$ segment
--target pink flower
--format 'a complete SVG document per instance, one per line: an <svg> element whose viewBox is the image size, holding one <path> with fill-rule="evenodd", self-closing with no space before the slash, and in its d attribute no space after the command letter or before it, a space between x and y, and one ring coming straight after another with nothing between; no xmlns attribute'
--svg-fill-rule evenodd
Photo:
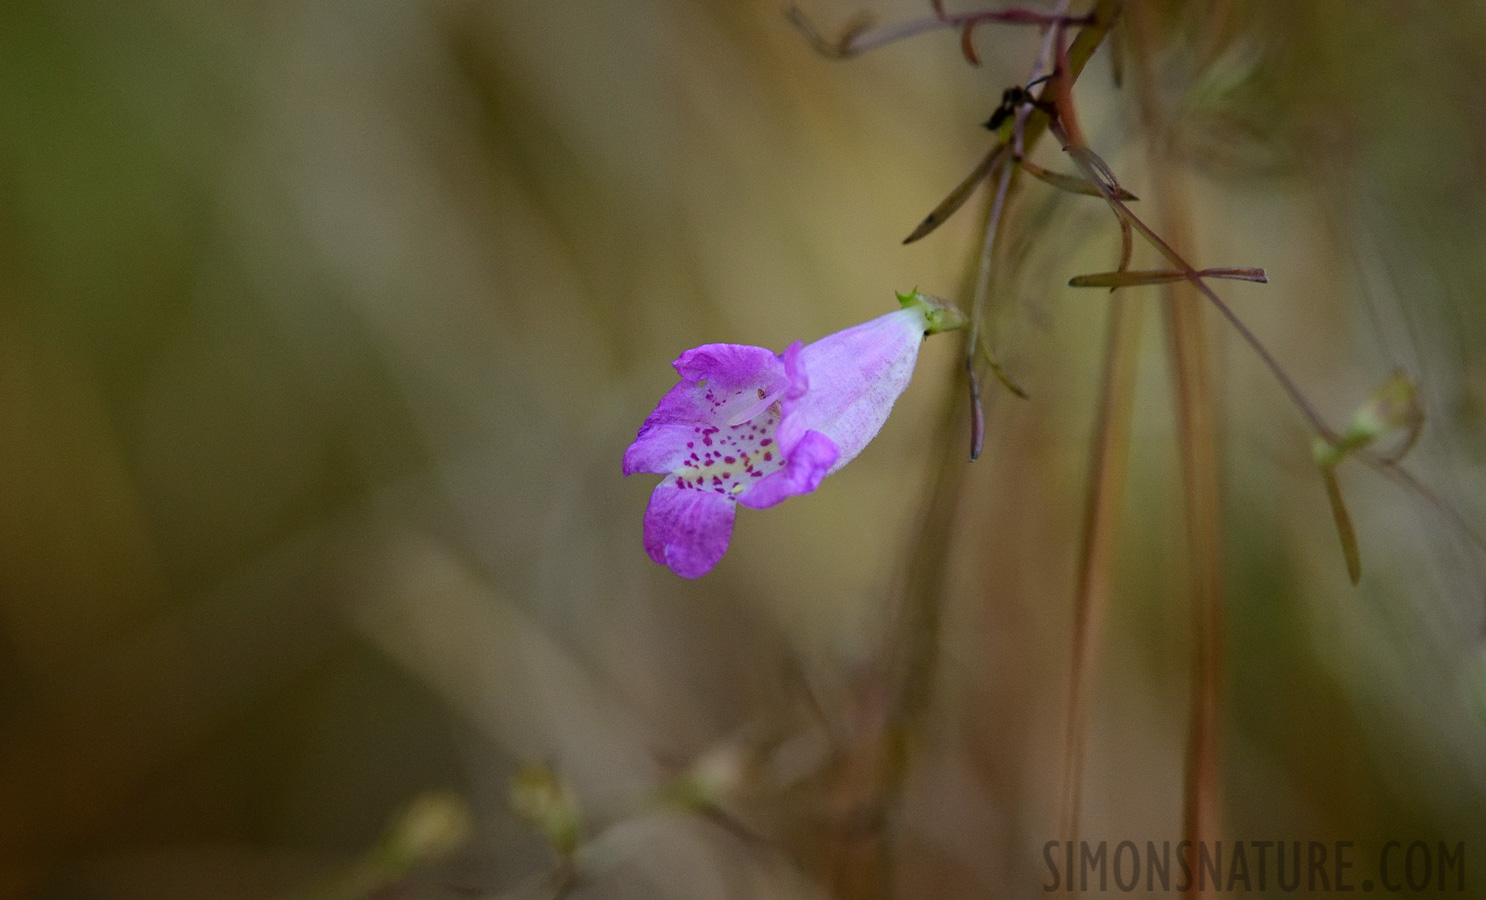
<svg viewBox="0 0 1486 900"><path fill-rule="evenodd" d="M923 336L960 326L959 314L916 292L898 296L905 308L806 345L795 342L781 354L749 345L709 344L684 352L674 364L681 378L647 418L623 458L624 475L642 472L667 475L653 492L644 519L644 546L652 559L688 579L708 573L722 557L730 539L737 503L762 510L794 495L808 493L858 455L881 428L912 375Z"/></svg>

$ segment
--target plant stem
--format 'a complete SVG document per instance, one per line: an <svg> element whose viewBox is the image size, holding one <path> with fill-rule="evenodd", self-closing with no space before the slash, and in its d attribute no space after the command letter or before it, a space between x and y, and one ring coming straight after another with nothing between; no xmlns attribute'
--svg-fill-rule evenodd
<svg viewBox="0 0 1486 900"><path fill-rule="evenodd" d="M1189 582L1194 640L1188 737L1183 792L1183 838L1196 846L1217 836L1220 822L1220 780L1218 760L1223 639L1223 607L1219 472L1214 397L1205 335L1196 298L1183 283L1165 288L1168 343L1175 388L1189 561ZM1170 245L1133 216L1130 221L1171 263L1189 274L1188 282L1217 306L1271 367L1319 430L1325 426L1263 346ZM1157 97L1152 69L1147 17L1137 12L1129 23L1137 66L1141 112L1150 135L1162 135L1164 114ZM1185 246L1190 246L1191 227L1186 208L1175 199L1186 194L1175 183L1174 165L1164 152L1165 144L1150 144L1152 171L1165 174L1166 188L1155 190L1158 209L1166 228ZM1206 893L1193 883L1185 895L1191 899Z"/></svg>
<svg viewBox="0 0 1486 900"><path fill-rule="evenodd" d="M1065 724L1063 781L1059 819L1064 846L1077 845L1080 826L1082 781L1085 759L1088 703L1110 590L1111 570L1118 537L1128 461L1130 423L1133 411L1142 313L1140 302L1124 296L1111 299L1107 320L1102 377L1089 465L1089 486L1084 510L1074 608L1074 628L1067 715Z"/></svg>

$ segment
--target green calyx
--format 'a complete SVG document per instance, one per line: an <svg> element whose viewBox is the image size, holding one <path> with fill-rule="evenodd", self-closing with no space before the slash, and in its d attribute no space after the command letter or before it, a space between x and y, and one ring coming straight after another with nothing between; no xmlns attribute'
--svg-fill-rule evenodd
<svg viewBox="0 0 1486 900"><path fill-rule="evenodd" d="M925 335L960 329L967 324L967 318L957 307L942 298L922 293L915 288L907 293L895 293L901 305L906 309L919 309L925 317Z"/></svg>

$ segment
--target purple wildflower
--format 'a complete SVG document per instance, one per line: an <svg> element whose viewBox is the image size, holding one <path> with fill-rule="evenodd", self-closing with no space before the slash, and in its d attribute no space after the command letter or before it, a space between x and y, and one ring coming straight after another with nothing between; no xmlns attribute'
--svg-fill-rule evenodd
<svg viewBox="0 0 1486 900"><path fill-rule="evenodd" d="M709 344L686 351L674 364L682 380L661 399L623 456L624 475L645 472L668 476L655 488L644 518L644 545L651 558L684 577L697 578L712 569L728 547L737 503L761 510L793 495L808 493L858 455L882 427L895 401L908 385L924 335L960 326L959 314L916 292L898 296L905 308L805 345L795 342L781 354L749 345Z"/></svg>

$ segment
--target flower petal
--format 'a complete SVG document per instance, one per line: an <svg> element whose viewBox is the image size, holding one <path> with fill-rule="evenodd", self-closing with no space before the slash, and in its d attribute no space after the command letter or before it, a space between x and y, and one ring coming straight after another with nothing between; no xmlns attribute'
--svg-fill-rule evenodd
<svg viewBox="0 0 1486 900"><path fill-rule="evenodd" d="M808 389L796 395L793 388L785 395L779 441L787 455L809 432L818 432L833 440L840 453L826 474L834 473L856 457L881 428L911 378L927 323L922 308L905 308L808 344L793 358L783 360L792 383L808 383Z"/></svg>
<svg viewBox="0 0 1486 900"><path fill-rule="evenodd" d="M784 396L784 400L796 400L809 390L809 381L808 374L799 358L803 348L803 343L796 341L790 345L780 356L788 383Z"/></svg>
<svg viewBox="0 0 1486 900"><path fill-rule="evenodd" d="M622 463L623 475L642 473L669 474L681 464L689 452L686 442L693 437L695 425L683 422L652 422L648 420L641 429L637 438L625 451ZM678 388L695 386L684 383L672 389L672 394Z"/></svg>
<svg viewBox="0 0 1486 900"><path fill-rule="evenodd" d="M683 379L689 382L708 380L718 386L735 388L752 384L760 380L761 375L777 378L783 371L779 358L774 352L765 348L746 345L718 343L704 345L685 351L673 364Z"/></svg>
<svg viewBox="0 0 1486 900"><path fill-rule="evenodd" d="M664 474L674 472L691 452L686 443L694 437L694 426L700 424L723 427L734 424L742 417L765 408L788 384L781 358L765 348L733 344L708 344L686 351L673 364L683 380L671 388L643 423L637 437L624 454L622 470L625 475L645 472Z"/></svg>
<svg viewBox="0 0 1486 900"><path fill-rule="evenodd" d="M737 506L731 497L705 490L678 488L669 477L657 486L652 495L644 517L644 547L654 561L667 566L678 575L688 578L700 577L712 569L724 554L729 542Z"/></svg>
<svg viewBox="0 0 1486 900"><path fill-rule="evenodd" d="M838 459L840 452L835 442L820 432L809 431L798 440L793 450L789 453L784 467L763 478L738 497L738 502L751 508L760 509L774 505L789 497L814 491Z"/></svg>

